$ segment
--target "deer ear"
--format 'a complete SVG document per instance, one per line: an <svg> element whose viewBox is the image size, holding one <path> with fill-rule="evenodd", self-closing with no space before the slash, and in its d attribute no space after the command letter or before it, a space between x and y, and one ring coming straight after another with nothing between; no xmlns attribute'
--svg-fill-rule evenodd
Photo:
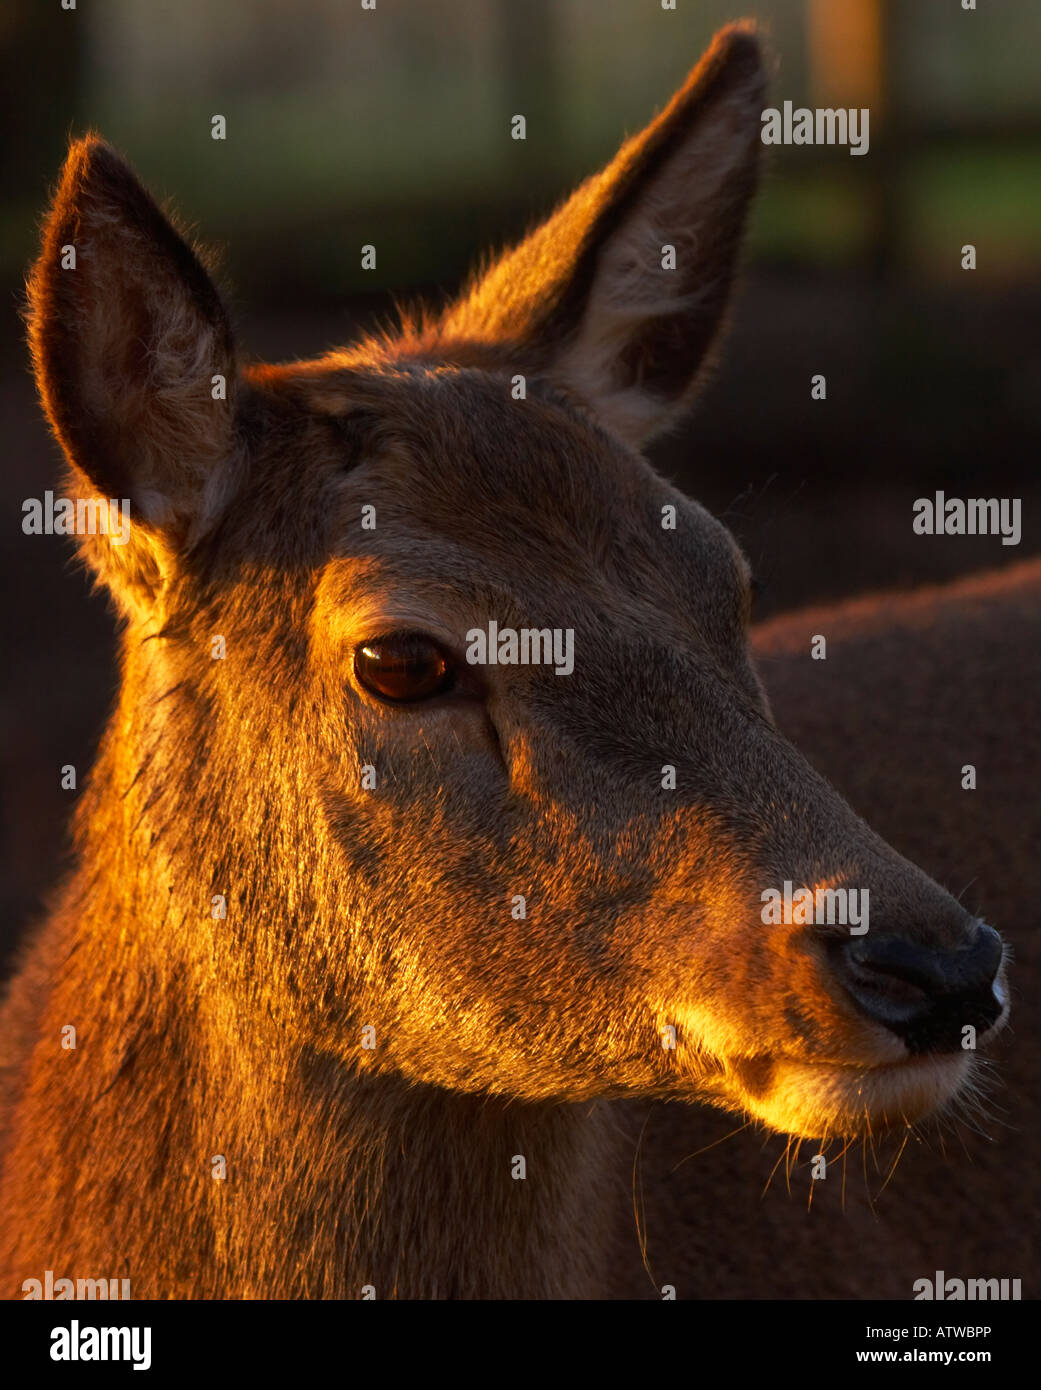
<svg viewBox="0 0 1041 1390"><path fill-rule="evenodd" d="M200 262L137 181L128 166L103 141L91 136L72 144L44 230L42 250L28 283L28 324L37 385L47 416L71 466L70 485L81 500L99 496L129 505L130 546L115 561L112 537L86 541L90 557L113 587L153 588L173 553L194 543L219 514L230 487L235 371L231 332L220 296Z"/></svg>
<svg viewBox="0 0 1041 1390"><path fill-rule="evenodd" d="M445 316L440 329L446 337L495 345L501 362L510 351L523 369L548 372L595 410L607 425L637 446L667 427L686 407L720 324L729 293L744 223L756 182L765 80L758 42L749 26L735 25L724 29L667 107L646 129L625 143L609 166L583 184L549 220L495 264Z"/></svg>

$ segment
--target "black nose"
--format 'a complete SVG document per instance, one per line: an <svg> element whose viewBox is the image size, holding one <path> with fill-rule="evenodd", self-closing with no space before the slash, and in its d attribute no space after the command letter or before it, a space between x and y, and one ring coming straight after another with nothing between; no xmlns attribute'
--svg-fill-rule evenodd
<svg viewBox="0 0 1041 1390"><path fill-rule="evenodd" d="M964 1026L970 1025L980 1032L986 1031L1000 1016L1003 1006L994 989L1003 951L1001 936L981 921L971 942L959 951L927 947L901 936L868 934L842 942L835 964L844 987L863 1012L901 1037L910 1051L917 1053L961 1050Z"/></svg>

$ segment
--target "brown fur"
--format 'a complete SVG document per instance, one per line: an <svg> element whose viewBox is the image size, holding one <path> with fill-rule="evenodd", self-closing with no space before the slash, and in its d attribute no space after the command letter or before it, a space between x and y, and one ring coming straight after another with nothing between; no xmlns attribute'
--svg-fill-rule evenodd
<svg viewBox="0 0 1041 1390"><path fill-rule="evenodd" d="M724 32L663 115L444 316L310 363L240 370L226 403L210 398L210 374L235 372L231 330L211 281L117 157L95 138L73 146L30 286L32 346L41 395L80 492L129 496L134 537L122 558L99 536L88 553L124 613L121 695L75 819L79 865L32 944L6 1004L1 1273L9 1295L45 1268L131 1279L135 1297L358 1296L568 1296L610 1292L625 1125L607 1101L627 1097L704 1100L807 1135L897 1127L955 1098L974 1070L967 1054L909 1055L900 1039L856 1009L831 969L843 928L761 925L760 890L787 880L870 887L872 928L941 951L959 950L976 932L975 917L868 828L775 728L747 650L748 567L726 529L656 476L634 447L677 416L694 391L724 307L755 172L763 86L755 38L741 27ZM488 622L576 629L575 674L522 666L471 671L468 692L390 709L358 685L351 655L370 638L418 628L459 654L466 630ZM81 250L77 271L61 271L55 252L68 239ZM678 246L678 270L660 270L662 239ZM65 1023L78 1028L76 1051L59 1048ZM677 790L661 789L662 765L676 765ZM511 398L514 373L528 376L527 399ZM677 531L660 527L663 505L677 507ZM228 1181L210 1177L215 1154L228 1159ZM361 789L363 765L376 766L377 790ZM376 531L359 527L365 505L377 507ZM211 917L213 895L226 896L227 920Z"/></svg>

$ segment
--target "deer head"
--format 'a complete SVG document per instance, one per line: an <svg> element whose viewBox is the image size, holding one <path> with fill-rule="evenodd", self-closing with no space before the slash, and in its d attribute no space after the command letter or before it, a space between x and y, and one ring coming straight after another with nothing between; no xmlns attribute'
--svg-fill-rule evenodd
<svg viewBox="0 0 1041 1390"><path fill-rule="evenodd" d="M93 137L72 146L30 286L31 337L40 395L69 462L73 497L129 499L130 541L83 536L86 553L123 615L123 690L80 821L81 848L103 871L122 941L147 970L177 970L200 988L228 1039L250 1029L344 1071L532 1101L647 1094L734 1106L780 1129L815 1135L909 1121L955 1096L971 1068L963 1029L986 1033L1004 1019L1001 938L875 835L777 731L747 652L750 569L727 529L656 474L639 449L682 416L707 370L730 292L743 223L755 188L764 79L755 36L741 25L724 31L665 110L533 233L489 268L448 308L308 363L241 366L223 302L203 265L113 151ZM869 930L815 920L764 921L764 895L785 886L870 893Z"/></svg>

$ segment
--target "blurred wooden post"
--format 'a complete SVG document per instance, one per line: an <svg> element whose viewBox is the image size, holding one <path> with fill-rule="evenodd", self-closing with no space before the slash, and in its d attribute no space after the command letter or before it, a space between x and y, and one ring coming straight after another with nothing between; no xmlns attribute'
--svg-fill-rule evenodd
<svg viewBox="0 0 1041 1390"><path fill-rule="evenodd" d="M872 124L881 113L883 97L882 62L882 4L877 0L808 0L807 23L812 99L815 105L826 107L838 105L870 108Z"/></svg>
<svg viewBox="0 0 1041 1390"><path fill-rule="evenodd" d="M868 202L867 262L876 273L889 273L901 258L904 216L901 184L905 133L901 128L899 94L895 89L889 57L895 38L896 9L894 0L807 0L806 20L811 100L815 106L870 109L870 149L856 173Z"/></svg>

